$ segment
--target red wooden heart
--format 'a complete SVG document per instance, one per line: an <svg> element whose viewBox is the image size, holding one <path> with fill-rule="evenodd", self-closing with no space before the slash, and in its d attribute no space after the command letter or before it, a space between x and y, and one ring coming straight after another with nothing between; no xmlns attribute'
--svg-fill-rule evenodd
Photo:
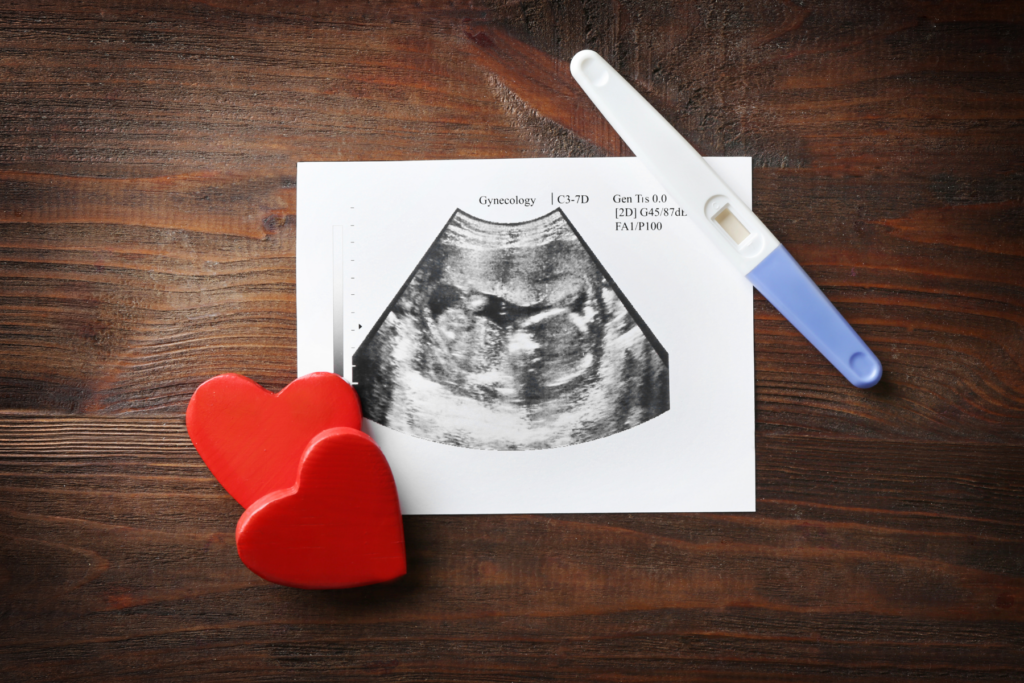
<svg viewBox="0 0 1024 683"><path fill-rule="evenodd" d="M335 427L360 428L361 414L357 395L345 381L333 373L313 373L297 379L275 395L248 378L233 374L220 375L205 382L196 390L187 408L186 423L189 434L198 452L221 485L245 508L272 491L294 486L301 456L312 438L323 430Z"/></svg>
<svg viewBox="0 0 1024 683"><path fill-rule="evenodd" d="M268 581L297 588L318 589L357 587L395 579L407 573L401 513L393 477L385 457L369 436L355 429L337 428L323 432L312 440L302 456L297 480L293 487L269 493L249 507L239 520L235 531L239 557L254 572Z"/></svg>

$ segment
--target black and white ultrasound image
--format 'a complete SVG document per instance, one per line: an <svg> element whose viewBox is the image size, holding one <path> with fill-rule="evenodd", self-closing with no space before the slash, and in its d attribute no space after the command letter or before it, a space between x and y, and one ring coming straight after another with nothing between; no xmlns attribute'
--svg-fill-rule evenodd
<svg viewBox="0 0 1024 683"><path fill-rule="evenodd" d="M457 210L354 354L352 378L366 418L400 432L450 446L499 451L538 450L589 442L627 430L669 411L668 355L560 209L526 223L504 224L484 221Z"/></svg>

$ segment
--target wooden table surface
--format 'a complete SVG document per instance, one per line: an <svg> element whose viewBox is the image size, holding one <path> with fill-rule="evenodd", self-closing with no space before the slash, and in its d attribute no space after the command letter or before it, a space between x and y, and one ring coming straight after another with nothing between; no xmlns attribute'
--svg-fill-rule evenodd
<svg viewBox="0 0 1024 683"><path fill-rule="evenodd" d="M1018 2L713 1L686 3L394 2L24 2L0 7L0 661L2 680L218 680L570 681L1008 679L1024 677L1024 5ZM194 387L218 372L242 372L276 391L295 376L295 165L297 161L624 155L630 153L573 84L567 63L583 47L601 51L703 154L753 156L755 209L881 357L886 375L872 391L852 389L764 299L755 300L758 513L406 517L409 575L397 583L348 591L306 592L266 584L239 563L232 534L241 509L211 477L185 434L184 411Z"/></svg>

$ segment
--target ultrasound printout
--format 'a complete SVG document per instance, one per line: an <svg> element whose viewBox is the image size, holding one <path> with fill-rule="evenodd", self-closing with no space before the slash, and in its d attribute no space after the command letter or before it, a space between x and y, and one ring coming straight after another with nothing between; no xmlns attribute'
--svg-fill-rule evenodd
<svg viewBox="0 0 1024 683"><path fill-rule="evenodd" d="M365 430L378 442L392 466L404 514L692 511L754 510L752 291L634 158L396 162L302 163L298 175L297 287L299 372L335 371L353 384L361 400ZM708 160L741 197L750 203L750 161L746 157Z"/></svg>
<svg viewBox="0 0 1024 683"><path fill-rule="evenodd" d="M522 223L489 223L457 210L421 260L409 280L353 355L352 376L366 418L401 432L444 444L490 450L522 450L556 448L598 439L636 426L665 412L669 406L668 355L572 227L560 208L544 216Z"/></svg>

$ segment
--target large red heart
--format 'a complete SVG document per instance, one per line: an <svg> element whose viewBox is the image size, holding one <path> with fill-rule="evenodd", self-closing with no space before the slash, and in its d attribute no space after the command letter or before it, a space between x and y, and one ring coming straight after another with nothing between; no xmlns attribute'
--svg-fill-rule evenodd
<svg viewBox="0 0 1024 683"><path fill-rule="evenodd" d="M233 374L220 375L205 382L196 390L187 408L186 425L193 443L210 470L230 495L246 508L270 492L295 485L300 458L312 438L323 430L338 427L360 428L361 414L357 395L347 383L335 374L322 372L309 374L295 380L276 395L246 377Z"/></svg>
<svg viewBox="0 0 1024 683"><path fill-rule="evenodd" d="M385 457L369 436L355 429L335 428L316 436L302 455L297 481L289 488L269 493L249 507L239 520L235 531L239 556L252 571L268 581L297 588L318 589L357 587L391 580L406 574L406 562L401 514L393 477Z"/></svg>

